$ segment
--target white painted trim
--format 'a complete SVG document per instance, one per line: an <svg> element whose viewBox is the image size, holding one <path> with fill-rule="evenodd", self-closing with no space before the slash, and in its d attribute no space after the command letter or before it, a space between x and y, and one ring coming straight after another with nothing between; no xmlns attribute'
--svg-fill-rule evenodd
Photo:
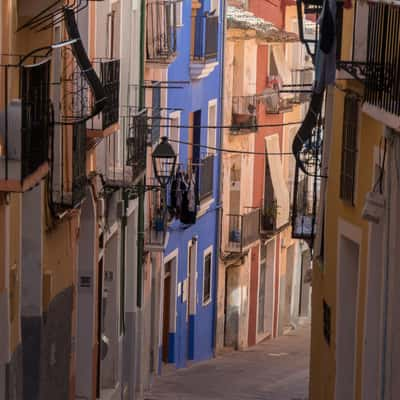
<svg viewBox="0 0 400 400"><path fill-rule="evenodd" d="M197 309L197 280L198 274L197 267L198 245L198 241L193 241L192 239L188 241L187 252L187 266L188 286L190 297L188 300L187 311L187 315L196 315ZM190 249L192 249L194 262L193 271L190 271L191 262L190 257Z"/></svg>
<svg viewBox="0 0 400 400"><path fill-rule="evenodd" d="M177 126L178 124L178 129L177 127L178 137L174 139L180 141L181 139L181 127L180 129L181 121L181 111L177 110L179 111L174 111L170 113L169 114L170 121L170 125L175 125L175 123L171 120L174 119L178 120ZM176 162L179 163L180 161L180 143L171 142L171 143L176 149L177 158ZM171 127L169 126L168 128L168 138L171 139Z"/></svg>
<svg viewBox="0 0 400 400"><path fill-rule="evenodd" d="M365 286L365 306L364 313L363 336L363 352L361 370L361 399L365 400L374 399L376 398L378 388L375 386L375 382L368 379L367 371L371 369L371 365L367 363L368 357L371 353L371 348L368 344L368 339L371 333L368 326L375 325L378 329L382 326L380 317L382 312L381 305L377 321L370 322L369 318L371 317L372 313L371 309L376 303L371 299L369 290L371 284L380 284L380 290L382 293L382 281L379 283L371 279L372 269L375 266L373 261L377 258L373 256L375 251L377 252L381 243L378 244L373 241L373 230L378 229L378 225L369 221L368 227L367 267ZM373 188L378 177L376 174L376 167L379 167L379 159L382 160L383 152L378 146L375 146L373 153L373 172L371 180L371 188ZM377 345L378 347L378 360L381 359L380 345L382 338L381 334L380 340ZM383 258L384 250L382 247L381 252L382 259ZM378 384L379 382L379 368L376 366L378 370Z"/></svg>
<svg viewBox="0 0 400 400"><path fill-rule="evenodd" d="M339 328L340 328L339 324L341 311L340 302L340 262L342 250L341 247L341 238L343 237L353 242L358 245L358 266L357 287L355 311L356 318L355 323L355 331L354 336L355 340L354 344L353 375L354 382L353 383L354 392L352 398L355 396L356 386L356 376L357 364L356 360L358 343L357 338L358 314L360 298L359 294L360 290L361 259L362 249L361 243L362 241L362 231L360 227L352 224L340 217L338 221L337 244L337 263L336 280L337 284L336 291L336 302L335 325L336 329L335 336L335 368L338 369L338 361L339 357L338 354ZM335 400L344 400L338 397L336 388L337 384L337 375L335 375Z"/></svg>
<svg viewBox="0 0 400 400"><path fill-rule="evenodd" d="M213 296L213 264L214 260L213 253L213 245L208 246L203 252L203 260L202 265L203 269L202 272L203 276L202 293L202 306L206 306L212 302ZM210 254L211 256L210 279L210 298L206 301L204 301L204 297L205 271L205 261L206 257Z"/></svg>
<svg viewBox="0 0 400 400"><path fill-rule="evenodd" d="M162 270L163 285L164 287L165 279L165 265L169 262L175 259L175 263L172 264L171 269L171 284L170 297L171 295L170 302L170 320L169 333L176 333L177 308L177 304L178 298L177 292L178 288L178 279L179 257L179 249L177 248L171 252L164 258L163 263L163 272Z"/></svg>
<svg viewBox="0 0 400 400"><path fill-rule="evenodd" d="M397 116L388 112L383 109L379 108L368 103L364 103L361 110L372 118L393 129L399 133L400 131L400 117Z"/></svg>
<svg viewBox="0 0 400 400"><path fill-rule="evenodd" d="M200 209L197 214L197 218L199 218L206 214L210 207L214 202L214 198L207 198L209 199L205 199L205 201L200 203Z"/></svg>
<svg viewBox="0 0 400 400"><path fill-rule="evenodd" d="M126 213L127 217L129 217L132 213L136 212L135 211L138 207L138 198L131 200L128 203L128 207Z"/></svg>
<svg viewBox="0 0 400 400"><path fill-rule="evenodd" d="M118 230L119 228L119 222L117 221L110 226L108 230L104 231L104 246L112 237Z"/></svg>
<svg viewBox="0 0 400 400"><path fill-rule="evenodd" d="M208 125L214 126L218 126L217 120L218 122L218 102L217 98L215 98L208 101L207 112L207 117ZM207 128L207 146L214 145L211 147L217 147L217 129L215 128ZM213 108L211 107L215 107L215 121L211 122L210 121L210 108ZM216 150L214 150L207 148L207 155L209 155L216 154ZM214 133L215 137L213 143L210 143L210 136ZM212 130L213 132L212 134L211 132Z"/></svg>

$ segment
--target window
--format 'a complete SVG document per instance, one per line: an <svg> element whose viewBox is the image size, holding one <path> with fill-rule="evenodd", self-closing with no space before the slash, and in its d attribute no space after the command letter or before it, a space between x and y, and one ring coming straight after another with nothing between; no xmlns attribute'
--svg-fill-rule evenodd
<svg viewBox="0 0 400 400"><path fill-rule="evenodd" d="M354 195L355 175L356 165L357 143L357 128L358 122L359 102L357 96L354 94L346 94L344 106L343 125L342 148L341 174L340 189L340 198L353 204L354 202Z"/></svg>
<svg viewBox="0 0 400 400"><path fill-rule="evenodd" d="M203 282L203 305L205 305L211 302L211 294L212 264L212 246L209 251L208 249L204 256L204 266L203 275L204 273Z"/></svg>
<svg viewBox="0 0 400 400"><path fill-rule="evenodd" d="M170 140L171 145L173 148L177 156L177 163L179 163L179 150L180 130L180 126L181 116L179 111L178 111L171 113L169 116L170 120L169 125L169 134L168 136Z"/></svg>
<svg viewBox="0 0 400 400"><path fill-rule="evenodd" d="M217 131L216 128L212 128L216 126L217 126L217 100L215 99L208 102L208 126L209 126L207 134L208 135L207 142L207 146L214 148L216 147L217 140L216 142ZM207 155L215 154L215 150L210 148L207 148Z"/></svg>

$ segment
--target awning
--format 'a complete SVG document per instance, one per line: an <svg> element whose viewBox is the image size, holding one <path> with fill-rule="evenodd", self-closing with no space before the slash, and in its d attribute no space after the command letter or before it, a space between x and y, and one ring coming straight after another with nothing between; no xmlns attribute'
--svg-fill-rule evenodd
<svg viewBox="0 0 400 400"><path fill-rule="evenodd" d="M272 47L272 51L276 66L280 77L281 77L283 86L284 85L290 85L292 82L292 76L291 72L288 67L288 65L286 62L283 46L282 44L280 45L273 45ZM289 94L289 96L293 97L293 94Z"/></svg>
<svg viewBox="0 0 400 400"><path fill-rule="evenodd" d="M289 222L289 193L284 176L282 163L279 155L275 155L280 153L279 136L276 134L265 137L267 159L269 164L271 179L278 208L277 210L276 227L278 229Z"/></svg>

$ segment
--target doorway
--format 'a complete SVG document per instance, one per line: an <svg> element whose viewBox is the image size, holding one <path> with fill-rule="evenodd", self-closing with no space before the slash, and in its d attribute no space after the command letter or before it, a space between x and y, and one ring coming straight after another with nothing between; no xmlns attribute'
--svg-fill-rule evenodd
<svg viewBox="0 0 400 400"><path fill-rule="evenodd" d="M169 361L168 355L169 353L169 340L170 318L170 314L171 284L171 280L172 260L165 264L164 269L164 286L163 309L163 324L162 347L162 358L163 362L168 363Z"/></svg>
<svg viewBox="0 0 400 400"><path fill-rule="evenodd" d="M310 282L306 282L307 273L311 267L311 253L309 249L302 251L301 258L301 276L300 287L301 287L300 291L299 312L299 317L306 317L309 315L310 295Z"/></svg>
<svg viewBox="0 0 400 400"><path fill-rule="evenodd" d="M188 347L187 352L189 361L194 359L194 317L196 314L196 293L197 271L197 240L193 239L189 244L188 249L188 285L187 302L188 324L188 341L187 339Z"/></svg>
<svg viewBox="0 0 400 400"><path fill-rule="evenodd" d="M336 374L335 397L337 400L344 399L353 399L355 394L355 375L354 371L355 367L356 337L357 305L358 278L359 262L359 244L341 235L339 243L338 288L337 293L337 322L336 341L337 345L336 352Z"/></svg>

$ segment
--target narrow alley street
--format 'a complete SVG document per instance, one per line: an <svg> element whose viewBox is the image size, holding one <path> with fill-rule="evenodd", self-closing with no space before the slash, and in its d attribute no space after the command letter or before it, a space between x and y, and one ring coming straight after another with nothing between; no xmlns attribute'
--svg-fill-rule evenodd
<svg viewBox="0 0 400 400"><path fill-rule="evenodd" d="M309 325L304 325L286 335L273 340L267 340L245 351L228 353L215 359L197 364L187 369L166 372L164 376L157 379L151 392L146 395L144 400L219 400L223 399L238 400L304 400L308 398L309 352L310 329Z"/></svg>

